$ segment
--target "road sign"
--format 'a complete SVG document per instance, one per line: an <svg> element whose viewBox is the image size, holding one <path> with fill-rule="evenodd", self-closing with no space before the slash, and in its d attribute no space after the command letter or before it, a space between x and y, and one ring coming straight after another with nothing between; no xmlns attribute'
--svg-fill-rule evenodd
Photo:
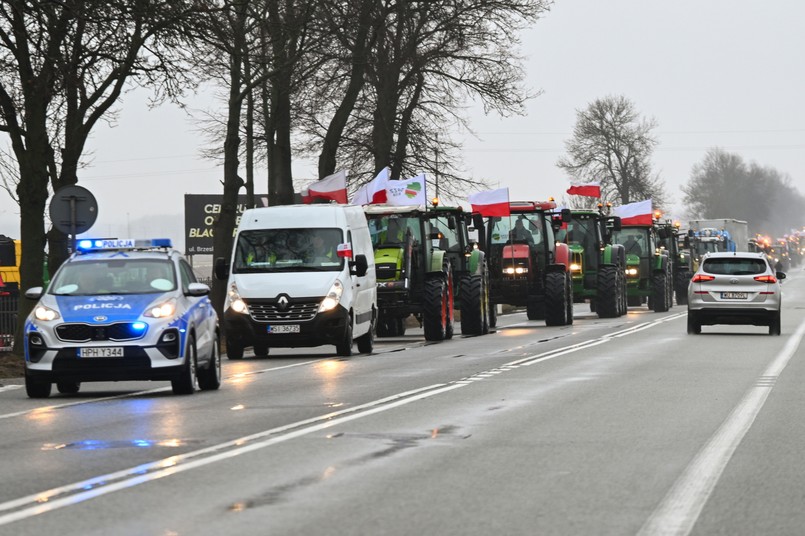
<svg viewBox="0 0 805 536"><path fill-rule="evenodd" d="M70 185L61 188L55 192L50 203L49 212L52 224L58 230L75 238L75 234L86 232L96 221L98 210L96 199L90 191L80 186Z"/></svg>

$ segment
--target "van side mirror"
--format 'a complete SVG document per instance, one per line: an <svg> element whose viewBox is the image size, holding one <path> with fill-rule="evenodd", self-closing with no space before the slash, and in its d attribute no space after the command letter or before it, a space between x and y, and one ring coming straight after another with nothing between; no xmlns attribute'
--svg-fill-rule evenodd
<svg viewBox="0 0 805 536"><path fill-rule="evenodd" d="M221 257L216 259L214 267L214 273L215 277L219 280L227 280L229 276L230 271L230 267L225 258Z"/></svg>
<svg viewBox="0 0 805 536"><path fill-rule="evenodd" d="M359 277L362 277L366 275L368 271L368 262L366 256L362 254L355 255L355 260L350 262L350 267L353 273Z"/></svg>

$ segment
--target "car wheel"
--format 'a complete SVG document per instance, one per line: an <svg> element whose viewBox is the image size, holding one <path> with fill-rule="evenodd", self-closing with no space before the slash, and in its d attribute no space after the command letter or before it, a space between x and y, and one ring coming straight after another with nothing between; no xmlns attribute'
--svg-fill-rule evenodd
<svg viewBox="0 0 805 536"><path fill-rule="evenodd" d="M689 311L687 319L687 334L701 334L701 324L698 318L697 313L693 311Z"/></svg>
<svg viewBox="0 0 805 536"><path fill-rule="evenodd" d="M222 373L221 366L222 368L220 353L220 342L217 336L213 342L210 356L206 368L198 370L197 377L198 385L201 390L217 390L221 384Z"/></svg>
<svg viewBox="0 0 805 536"><path fill-rule="evenodd" d="M27 374L26 373L25 380L26 392L29 398L39 399L40 398L49 398L51 391L51 383L49 382L37 381Z"/></svg>
<svg viewBox="0 0 805 536"><path fill-rule="evenodd" d="M79 382L57 382L56 384L58 392L64 394L75 394L79 392L81 383Z"/></svg>
<svg viewBox="0 0 805 536"><path fill-rule="evenodd" d="M177 378L171 381L173 393L177 395L185 395L194 394L196 387L197 379L196 375L197 371L196 347L194 338L191 334L188 338L187 348L185 354L185 363L181 368L181 370Z"/></svg>
<svg viewBox="0 0 805 536"><path fill-rule="evenodd" d="M769 335L781 335L781 316L779 311L774 315L769 327Z"/></svg>

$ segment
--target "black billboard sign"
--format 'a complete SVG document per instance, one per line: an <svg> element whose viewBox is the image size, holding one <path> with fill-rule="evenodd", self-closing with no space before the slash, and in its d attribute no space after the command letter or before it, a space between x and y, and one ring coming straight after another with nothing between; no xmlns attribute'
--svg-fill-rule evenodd
<svg viewBox="0 0 805 536"><path fill-rule="evenodd" d="M185 254L190 255L198 254L209 255L213 254L213 225L217 216L220 212L223 194L185 194ZM238 195L236 226L239 224L241 216L246 207L247 195ZM254 196L258 206L267 206L267 195Z"/></svg>

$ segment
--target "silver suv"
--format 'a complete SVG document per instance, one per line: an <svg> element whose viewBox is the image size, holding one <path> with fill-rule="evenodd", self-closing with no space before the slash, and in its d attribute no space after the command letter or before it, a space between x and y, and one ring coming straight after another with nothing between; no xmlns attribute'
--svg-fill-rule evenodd
<svg viewBox="0 0 805 536"><path fill-rule="evenodd" d="M781 286L779 281L786 277L784 273L774 271L763 253L737 252L708 253L702 258L699 268L692 278L688 288L688 310L687 333L692 334L700 334L702 325L729 324L748 324L762 326L769 326L769 335L780 335Z"/></svg>

